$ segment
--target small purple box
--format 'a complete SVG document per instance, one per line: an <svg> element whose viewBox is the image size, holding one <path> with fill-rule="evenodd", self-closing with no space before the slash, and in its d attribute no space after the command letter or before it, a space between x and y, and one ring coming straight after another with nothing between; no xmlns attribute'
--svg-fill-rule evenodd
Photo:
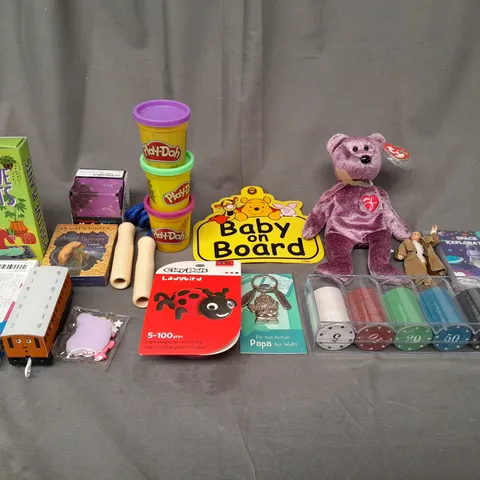
<svg viewBox="0 0 480 480"><path fill-rule="evenodd" d="M70 190L70 199L72 219L74 224L121 224L123 215L129 204L129 196L127 180L127 172L123 170L111 170L81 169L76 172L73 184Z"/></svg>

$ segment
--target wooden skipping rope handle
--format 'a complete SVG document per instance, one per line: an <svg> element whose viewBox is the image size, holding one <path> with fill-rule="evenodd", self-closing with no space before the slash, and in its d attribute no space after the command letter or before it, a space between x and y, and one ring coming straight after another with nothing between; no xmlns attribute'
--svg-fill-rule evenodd
<svg viewBox="0 0 480 480"><path fill-rule="evenodd" d="M138 251L137 259L135 269L135 274L133 294L133 304L139 308L147 308L149 297L153 281L155 266L154 257L156 246L155 241L150 236L146 236L139 239L137 243Z"/></svg>
<svg viewBox="0 0 480 480"><path fill-rule="evenodd" d="M131 278L134 252L134 248L135 226L129 222L123 222L118 229L118 237L114 255L113 263L110 278L110 282L111 286L117 289L127 289L131 282Z"/></svg>

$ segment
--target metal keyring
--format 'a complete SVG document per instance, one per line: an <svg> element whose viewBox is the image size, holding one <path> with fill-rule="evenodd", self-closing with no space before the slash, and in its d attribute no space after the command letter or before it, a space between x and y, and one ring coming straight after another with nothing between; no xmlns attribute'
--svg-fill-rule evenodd
<svg viewBox="0 0 480 480"><path fill-rule="evenodd" d="M278 286L278 281L273 276L266 274L268 275L258 275L252 278L251 283L253 290L255 290L264 293L270 293L276 291ZM274 282L273 286L267 283L268 284L261 284L257 285L255 284L255 280L259 278L262 279L267 278L273 281Z"/></svg>

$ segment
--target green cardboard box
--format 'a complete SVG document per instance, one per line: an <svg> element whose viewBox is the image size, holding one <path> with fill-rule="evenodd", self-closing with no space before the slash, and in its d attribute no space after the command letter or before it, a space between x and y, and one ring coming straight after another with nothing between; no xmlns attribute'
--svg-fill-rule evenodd
<svg viewBox="0 0 480 480"><path fill-rule="evenodd" d="M48 236L35 179L28 143L26 137L0 137L0 259L22 259L26 258L42 260L48 244Z"/></svg>

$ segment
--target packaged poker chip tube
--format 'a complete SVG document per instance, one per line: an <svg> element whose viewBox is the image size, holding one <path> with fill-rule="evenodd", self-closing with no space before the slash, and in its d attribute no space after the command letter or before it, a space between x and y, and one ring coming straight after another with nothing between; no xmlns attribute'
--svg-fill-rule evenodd
<svg viewBox="0 0 480 480"><path fill-rule="evenodd" d="M108 369L126 329L131 316L102 312L95 310L74 306L71 310L64 327L54 344L53 351L54 357L68 362L81 363L96 369L104 371Z"/></svg>
<svg viewBox="0 0 480 480"><path fill-rule="evenodd" d="M480 350L480 278L476 277L455 277L454 281L452 281L452 289L455 295L456 302L461 308L472 331L472 337L471 344L474 349Z"/></svg>
<svg viewBox="0 0 480 480"><path fill-rule="evenodd" d="M355 342L359 349L369 351L379 351L385 349L394 342L395 332L388 322L388 318L382 304L381 297L381 291L379 283L372 277L363 276L365 277L354 277L347 282L345 286L346 293L345 298L346 304L349 311L352 322L356 331L356 337Z"/></svg>
<svg viewBox="0 0 480 480"><path fill-rule="evenodd" d="M426 320L421 307L413 281L406 277L388 277L379 279L380 286L382 293L382 302L390 325L395 331L394 344L398 349L406 351L414 351L422 349L429 345L433 337L433 332Z"/></svg>
<svg viewBox="0 0 480 480"><path fill-rule="evenodd" d="M432 344L439 351L447 352L458 351L470 343L473 333L462 310L456 300L454 294L448 281L445 279L435 278L431 283L418 285L420 303L426 318L434 333Z"/></svg>
<svg viewBox="0 0 480 480"><path fill-rule="evenodd" d="M480 351L480 277L432 277L348 275L343 276L327 275L310 275L305 286L306 303L310 322L312 351L318 353L367 353L382 352L388 355L450 354L454 352L473 353Z"/></svg>
<svg viewBox="0 0 480 480"><path fill-rule="evenodd" d="M307 283L305 290L306 299L312 331L312 350L319 348L325 351L337 351L342 350L352 345L355 339L355 333L344 298L345 293L342 282L340 280L330 276L311 275Z"/></svg>

